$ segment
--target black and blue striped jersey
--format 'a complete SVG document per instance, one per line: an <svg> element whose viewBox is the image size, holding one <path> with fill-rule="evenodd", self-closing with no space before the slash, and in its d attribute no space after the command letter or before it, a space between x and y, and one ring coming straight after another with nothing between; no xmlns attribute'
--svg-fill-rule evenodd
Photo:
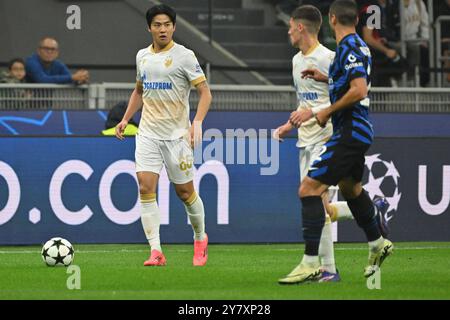
<svg viewBox="0 0 450 320"><path fill-rule="evenodd" d="M349 34L341 40L336 50L335 58L330 67L329 76L329 84L330 102L333 104L344 96L350 87L350 83L353 79L360 78L365 78L369 89L370 89L370 76L372 64L370 50L364 41L356 34ZM350 135L357 140L367 144L371 144L373 140L373 130L368 111L370 103L369 95L367 97L350 107L334 113L332 119L334 135Z"/></svg>

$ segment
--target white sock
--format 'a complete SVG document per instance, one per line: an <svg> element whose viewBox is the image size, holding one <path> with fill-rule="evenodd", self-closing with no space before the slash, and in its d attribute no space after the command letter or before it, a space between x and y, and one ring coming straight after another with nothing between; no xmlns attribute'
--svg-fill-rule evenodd
<svg viewBox="0 0 450 320"><path fill-rule="evenodd" d="M317 256L312 256L304 254L303 258L301 263L309 267L311 267L316 268L320 266L319 257Z"/></svg>
<svg viewBox="0 0 450 320"><path fill-rule="evenodd" d="M205 237L205 219L204 206L202 201L200 197L194 192L189 198L189 199L184 202L185 209L188 216L193 229L194 235L194 240L203 240Z"/></svg>
<svg viewBox="0 0 450 320"><path fill-rule="evenodd" d="M159 229L160 227L160 213L159 208L156 201L156 194L152 194L148 195L141 195L141 220L146 237L152 250L157 250L162 252L160 241Z"/></svg>
<svg viewBox="0 0 450 320"><path fill-rule="evenodd" d="M371 251L375 251L380 250L380 249L383 245L384 241L384 239L385 238L381 237L376 240L368 242L369 246L369 248Z"/></svg>
<svg viewBox="0 0 450 320"><path fill-rule="evenodd" d="M319 248L319 255L322 267L328 272L332 273L336 273L335 261L334 254L334 246L332 236L332 226L331 221L328 215L327 215L325 224L322 231Z"/></svg>
<svg viewBox="0 0 450 320"><path fill-rule="evenodd" d="M340 202L335 202L328 204L333 208L334 212L334 216L332 217L332 221L338 221L353 220L354 218L346 201L338 201Z"/></svg>

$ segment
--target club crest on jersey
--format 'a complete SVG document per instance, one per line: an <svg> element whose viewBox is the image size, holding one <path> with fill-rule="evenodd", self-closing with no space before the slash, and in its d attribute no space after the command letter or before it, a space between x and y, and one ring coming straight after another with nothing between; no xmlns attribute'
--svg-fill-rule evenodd
<svg viewBox="0 0 450 320"><path fill-rule="evenodd" d="M350 54L348 57L348 61L351 63L354 63L356 61L356 57L354 55Z"/></svg>
<svg viewBox="0 0 450 320"><path fill-rule="evenodd" d="M167 68L171 66L173 62L173 61L172 57L167 57L164 62L165 67Z"/></svg>

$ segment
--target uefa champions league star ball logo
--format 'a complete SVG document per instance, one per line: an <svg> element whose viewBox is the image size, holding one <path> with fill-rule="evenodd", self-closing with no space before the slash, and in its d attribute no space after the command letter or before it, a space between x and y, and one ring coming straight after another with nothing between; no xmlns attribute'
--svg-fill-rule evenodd
<svg viewBox="0 0 450 320"><path fill-rule="evenodd" d="M385 197L389 205L385 218L388 222L392 217L388 212L396 211L401 197L401 193L399 193L399 181L400 175L393 162L394 161L386 161L380 158L380 154L373 154L375 155L366 156L365 159L366 165L368 169L368 174L363 181L367 181L364 186L364 187L372 200L375 196Z"/></svg>

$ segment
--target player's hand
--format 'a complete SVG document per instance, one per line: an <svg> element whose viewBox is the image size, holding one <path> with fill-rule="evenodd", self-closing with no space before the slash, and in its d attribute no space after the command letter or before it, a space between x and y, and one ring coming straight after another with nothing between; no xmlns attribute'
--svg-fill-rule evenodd
<svg viewBox="0 0 450 320"><path fill-rule="evenodd" d="M312 79L319 82L328 82L328 77L320 72L319 70L315 69L306 69L301 72L301 74L303 79Z"/></svg>
<svg viewBox="0 0 450 320"><path fill-rule="evenodd" d="M291 113L291 116L289 120L290 124L291 124L296 127L300 127L302 123L307 121L313 117L314 116L311 109L307 108L303 109L299 110L301 111L295 111Z"/></svg>
<svg viewBox="0 0 450 320"><path fill-rule="evenodd" d="M203 122L194 120L193 123L189 129L189 134L191 147L194 148L200 144L202 140L202 123Z"/></svg>
<svg viewBox="0 0 450 320"><path fill-rule="evenodd" d="M327 109L325 109L318 112L315 117L317 121L318 124L323 128L325 127L327 123L331 116Z"/></svg>
<svg viewBox="0 0 450 320"><path fill-rule="evenodd" d="M272 138L281 142L283 142L283 138L287 136L287 135L292 129L293 128L291 124L289 122L279 127L273 132L272 137Z"/></svg>
<svg viewBox="0 0 450 320"><path fill-rule="evenodd" d="M118 124L116 125L115 130L115 135L118 139L123 140L124 138L124 136L123 135L128 124L128 121L124 120L123 120Z"/></svg>

